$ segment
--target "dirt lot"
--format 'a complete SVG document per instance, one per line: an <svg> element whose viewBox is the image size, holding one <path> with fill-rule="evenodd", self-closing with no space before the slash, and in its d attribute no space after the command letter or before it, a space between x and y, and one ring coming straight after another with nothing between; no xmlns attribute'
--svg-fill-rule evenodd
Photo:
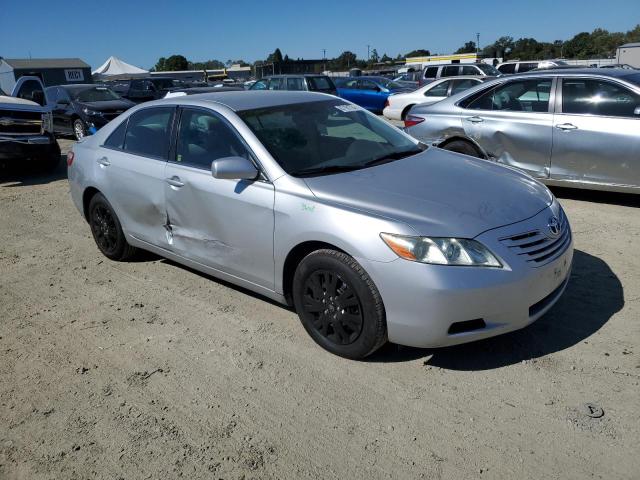
<svg viewBox="0 0 640 480"><path fill-rule="evenodd" d="M132 263L111 263L98 252L87 226L69 199L65 168L45 177L14 170L0 173L0 479L292 478L296 479L583 478L631 479L640 477L640 198L555 190L572 221L576 248L575 265L567 293L550 313L525 330L475 344L438 350L424 350L389 346L367 362L346 361L322 351L307 336L293 312L247 292L150 255ZM597 419L586 414L585 402L601 408L605 414Z"/></svg>

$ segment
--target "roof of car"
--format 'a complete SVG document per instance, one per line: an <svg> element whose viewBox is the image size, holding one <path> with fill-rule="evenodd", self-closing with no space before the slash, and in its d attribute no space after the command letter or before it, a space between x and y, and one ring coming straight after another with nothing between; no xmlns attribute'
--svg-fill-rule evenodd
<svg viewBox="0 0 640 480"><path fill-rule="evenodd" d="M309 73L305 73L303 74L282 74L268 75L262 78L263 79L271 78L288 77L324 77L328 76L321 73L315 74Z"/></svg>
<svg viewBox="0 0 640 480"><path fill-rule="evenodd" d="M336 100L337 97L320 93L301 91L274 91L248 90L235 92L231 91L216 93L206 93L194 95L170 98L166 100L169 102L182 102L186 100L209 102L222 104L235 111L240 111L271 107L283 105L303 103L326 100Z"/></svg>
<svg viewBox="0 0 640 480"><path fill-rule="evenodd" d="M537 76L544 75L554 76L561 75L595 75L619 78L635 74L636 72L632 70L618 69L608 69L604 71L598 68L573 68L565 68L543 69L515 75L516 76L529 76L533 75Z"/></svg>
<svg viewBox="0 0 640 480"><path fill-rule="evenodd" d="M83 90L97 87L108 88L108 86L103 84L70 84L60 85L56 86L67 90Z"/></svg>

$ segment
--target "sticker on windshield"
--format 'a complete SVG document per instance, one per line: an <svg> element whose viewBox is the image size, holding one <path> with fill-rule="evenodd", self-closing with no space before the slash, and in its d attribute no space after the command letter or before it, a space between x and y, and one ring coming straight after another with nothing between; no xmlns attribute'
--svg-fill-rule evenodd
<svg viewBox="0 0 640 480"><path fill-rule="evenodd" d="M362 108L357 105L346 104L342 105L337 105L334 107L343 112L350 112L357 111L362 110L360 109Z"/></svg>

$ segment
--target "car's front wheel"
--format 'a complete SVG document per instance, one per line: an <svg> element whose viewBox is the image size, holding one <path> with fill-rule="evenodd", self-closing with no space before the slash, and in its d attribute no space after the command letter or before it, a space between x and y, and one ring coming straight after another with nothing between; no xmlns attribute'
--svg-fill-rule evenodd
<svg viewBox="0 0 640 480"><path fill-rule="evenodd" d="M97 245L101 252L107 257L113 260L122 261L129 259L134 255L137 249L128 244L124 235L119 219L111 206L105 197L101 193L96 193L92 198L89 204L88 216L92 234Z"/></svg>
<svg viewBox="0 0 640 480"><path fill-rule="evenodd" d="M314 341L327 350L339 356L354 359L361 359L373 353L387 341L387 335L385 313L381 296L371 278L357 261L343 252L327 249L311 252L301 261L296 270L293 283L293 299L296 310L304 327Z"/></svg>
<svg viewBox="0 0 640 480"><path fill-rule="evenodd" d="M86 125L84 121L79 118L76 118L73 122L73 129L74 135L77 140L79 140L87 136L87 132L88 130Z"/></svg>

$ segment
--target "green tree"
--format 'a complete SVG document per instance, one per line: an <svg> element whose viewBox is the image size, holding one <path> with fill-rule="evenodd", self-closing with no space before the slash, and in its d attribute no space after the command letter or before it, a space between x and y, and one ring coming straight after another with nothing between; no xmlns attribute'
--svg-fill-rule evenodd
<svg viewBox="0 0 640 480"><path fill-rule="evenodd" d="M390 57L385 53L384 53L380 59L380 61L385 63L387 62L391 62L394 60Z"/></svg>
<svg viewBox="0 0 640 480"><path fill-rule="evenodd" d="M476 43L473 41L468 41L461 47L457 49L454 53L456 54L475 53L476 51Z"/></svg>
<svg viewBox="0 0 640 480"><path fill-rule="evenodd" d="M283 60L283 56L279 48L276 48L274 52L268 55L267 60L267 62L282 62Z"/></svg>
<svg viewBox="0 0 640 480"><path fill-rule="evenodd" d="M371 59L369 59L371 63L376 63L380 61L379 55L376 49L375 48L371 51L370 58Z"/></svg>
<svg viewBox="0 0 640 480"><path fill-rule="evenodd" d="M172 55L165 59L161 58L156 66L156 67L160 66L162 68L156 68L157 71L172 71L187 70L189 66L187 59L182 55ZM160 60L165 60L161 63L160 65Z"/></svg>

